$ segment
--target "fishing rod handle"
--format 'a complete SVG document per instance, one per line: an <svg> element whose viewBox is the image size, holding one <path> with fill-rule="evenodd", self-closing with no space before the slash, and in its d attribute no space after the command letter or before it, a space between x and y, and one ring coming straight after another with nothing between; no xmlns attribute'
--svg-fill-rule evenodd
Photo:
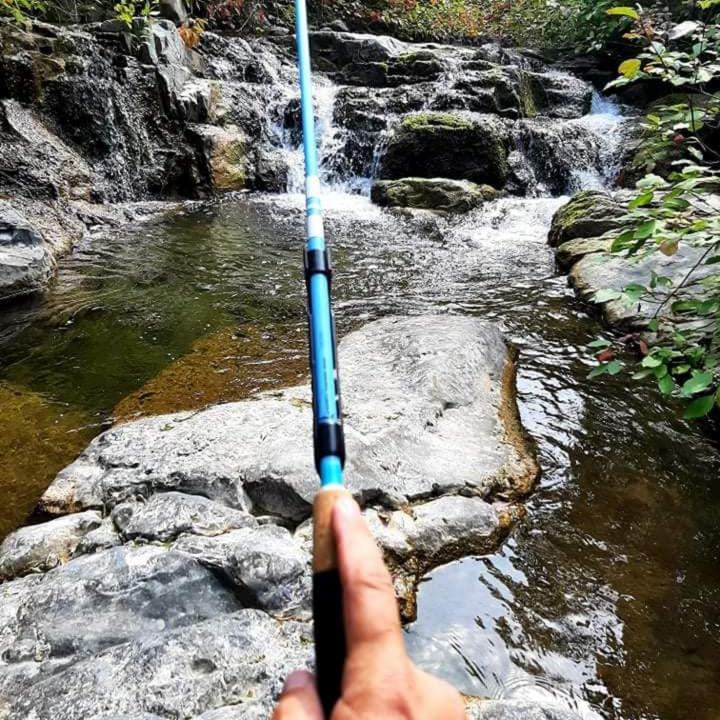
<svg viewBox="0 0 720 720"><path fill-rule="evenodd" d="M329 487L320 490L315 497L313 517L314 552L313 565L313 610L316 656L316 674L318 691L326 718L330 717L334 707L342 694L342 681L346 655L346 642L343 611L343 599L336 547L332 524L332 510L336 502L343 496L350 497L350 492L340 487Z"/></svg>

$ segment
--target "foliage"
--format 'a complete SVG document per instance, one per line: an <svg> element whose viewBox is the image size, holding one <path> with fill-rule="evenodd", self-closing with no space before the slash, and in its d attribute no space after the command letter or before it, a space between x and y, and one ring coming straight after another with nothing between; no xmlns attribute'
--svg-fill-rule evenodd
<svg viewBox="0 0 720 720"><path fill-rule="evenodd" d="M192 49L198 46L206 29L207 23L206 19L191 19L179 27L178 31L187 49Z"/></svg>
<svg viewBox="0 0 720 720"><path fill-rule="evenodd" d="M616 356L616 347L631 339L638 344L644 356L633 377L639 380L654 378L662 394L678 396L688 402L686 418L706 417L720 402L720 274L716 269L720 264L720 153L717 146L720 128L720 92L714 91L720 78L720 22L702 14L720 7L720 0L699 0L695 17L661 29L641 7L613 7L611 14L631 19L634 25L627 37L644 45L638 56L624 61L612 86L622 86L640 80L659 80L677 92L667 101L655 105L644 121L644 137L634 162L646 174L637 184L636 196L629 203L623 231L610 248L632 262L654 257L684 255L690 258L688 270L679 283L653 272L648 285L634 284L620 291L607 290L595 295L598 302L618 301L632 306L642 302L654 304L656 309L649 327L653 342L652 350L638 337L624 338L614 345L604 339L595 343L601 363L591 374L618 373L624 365Z"/></svg>
<svg viewBox="0 0 720 720"><path fill-rule="evenodd" d="M0 0L0 16L7 15L13 18L17 23L26 23L30 18L40 16L45 14L46 6L43 0Z"/></svg>

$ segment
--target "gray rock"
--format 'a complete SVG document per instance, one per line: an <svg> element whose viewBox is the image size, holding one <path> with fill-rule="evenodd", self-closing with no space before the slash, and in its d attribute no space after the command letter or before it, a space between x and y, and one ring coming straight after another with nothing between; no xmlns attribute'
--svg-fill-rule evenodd
<svg viewBox="0 0 720 720"><path fill-rule="evenodd" d="M550 73L526 73L527 88L532 95L532 100L536 113L558 119L569 119L580 118L591 111L593 87L588 83L574 76L563 73L554 72Z"/></svg>
<svg viewBox="0 0 720 720"><path fill-rule="evenodd" d="M311 659L310 626L295 623L279 622L257 610L242 610L231 614L217 612L212 619L185 627L147 633L50 674L42 674L29 686L6 682L0 708L8 720L84 720L100 715L142 717L142 713L164 717L192 717L217 708L248 703L252 706L251 717L258 717L257 705L261 705L266 717L270 716L285 677L293 670L309 666Z"/></svg>
<svg viewBox="0 0 720 720"><path fill-rule="evenodd" d="M233 531L218 537L183 536L173 545L176 550L191 555L207 566L221 571L245 605L262 609L270 612L285 614L303 612L309 608L310 594L309 555L286 529L271 525L267 525L257 528L249 528Z"/></svg>
<svg viewBox="0 0 720 720"><path fill-rule="evenodd" d="M141 538L147 540L163 542L173 540L183 533L211 536L222 534L234 529L257 526L257 522L251 515L225 506L202 497L173 492L154 495L145 503L129 502L116 506L112 513L112 520L125 540Z"/></svg>
<svg viewBox="0 0 720 720"><path fill-rule="evenodd" d="M9 535L0 546L0 580L18 577L33 572L44 572L70 559L84 535L100 526L101 522L100 513L93 511L86 512L59 518L46 523L24 527Z"/></svg>
<svg viewBox="0 0 720 720"><path fill-rule="evenodd" d="M0 586L0 606L3 610L0 629L0 654L15 677L15 684L31 681L38 673L51 672L70 663L140 637L184 627L240 609L242 604L211 572L186 554L157 547L132 548L121 547L78 558L45 574L38 583L25 583L37 576L18 579ZM33 659L47 661L44 667L28 661Z"/></svg>
<svg viewBox="0 0 720 720"><path fill-rule="evenodd" d="M346 337L340 344L349 464L347 470L349 487L357 496L392 507L442 494L457 493L486 497L499 493L515 498L530 491L538 470L521 430L513 394L513 362L500 333L493 325L471 317L427 316L411 318L387 318L370 324ZM310 387L302 386L244 402L218 406L198 413L151 418L117 427L97 438L80 458L61 473L43 496L42 506L50 512L70 512L86 508L112 507L129 498L172 490L201 495L232 507L280 516L296 522L308 517L316 486L310 438L311 418Z"/></svg>
<svg viewBox="0 0 720 720"><path fill-rule="evenodd" d="M19 213L6 201L0 199L0 301L31 294L44 289L54 270L54 260L49 248L42 237L37 233L24 216Z"/></svg>
<svg viewBox="0 0 720 720"><path fill-rule="evenodd" d="M458 213L469 211L496 197L496 192L491 186L480 186L467 181L438 178L405 178L400 180L388 181L378 181L373 185L371 196L374 203L382 206L415 208Z"/></svg>
<svg viewBox="0 0 720 720"><path fill-rule="evenodd" d="M111 518L109 517L102 520L100 526L83 536L78 544L75 555L90 554L122 545L122 540Z"/></svg>
<svg viewBox="0 0 720 720"><path fill-rule="evenodd" d="M405 119L390 141L382 161L380 179L387 180L414 177L434 178L441 177L470 181L502 188L507 180L508 173L506 139L503 125L496 118L488 117L469 121L455 115L436 113L422 113Z"/></svg>
<svg viewBox="0 0 720 720"><path fill-rule="evenodd" d="M579 715L559 705L555 706L551 704L541 704L535 701L517 700L479 700L474 698L466 702L466 713L469 720L581 720Z"/></svg>

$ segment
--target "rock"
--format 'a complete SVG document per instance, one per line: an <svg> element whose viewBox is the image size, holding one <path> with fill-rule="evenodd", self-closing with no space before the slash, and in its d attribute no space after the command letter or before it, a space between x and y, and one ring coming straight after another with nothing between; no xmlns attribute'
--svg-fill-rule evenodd
<svg viewBox="0 0 720 720"><path fill-rule="evenodd" d="M552 247L556 247L570 240L578 238L597 238L610 231L617 230L621 225L621 219L627 212L625 207L612 196L605 192L584 191L574 196L571 201L558 210L553 218L549 236L549 242Z"/></svg>
<svg viewBox="0 0 720 720"><path fill-rule="evenodd" d="M352 33L324 31L310 32L310 39L313 61L321 65L320 69L326 70L330 68L340 70L351 64L381 63L397 57L411 50L411 46L388 36L356 34Z"/></svg>
<svg viewBox="0 0 720 720"><path fill-rule="evenodd" d="M496 188L502 188L508 177L507 154L502 129L498 122L489 117L478 120L466 120L454 115L435 113L423 113L406 118L390 141L381 165L380 179L391 180L406 177L444 177L491 185Z"/></svg>
<svg viewBox="0 0 720 720"><path fill-rule="evenodd" d="M526 90L530 95L529 99L533 106L536 114L559 119L570 119L582 117L591 111L593 89L591 85L580 79L568 74L555 72L547 73L524 72L523 77Z"/></svg>
<svg viewBox="0 0 720 720"><path fill-rule="evenodd" d="M297 623L277 622L258 610L243 610L236 612L216 612L211 619L182 627L159 629L135 636L132 640L112 646L100 653L38 678L29 686L19 685L12 676L4 687L3 709L8 720L33 717L37 720L85 720L89 718L119 715L137 720L143 713L163 717L194 717L223 706L235 706L240 713L246 702L250 707L250 717L258 717L260 705L264 717L270 717L285 677L293 670L310 666L311 657L311 636L309 626Z"/></svg>
<svg viewBox="0 0 720 720"><path fill-rule="evenodd" d="M490 700L470 698L466 700L466 712L468 720L581 720L579 715L559 705L547 704L541 704L536 701L520 700Z"/></svg>
<svg viewBox="0 0 720 720"><path fill-rule="evenodd" d="M700 266L695 273L695 281L677 290L680 283L701 258L703 250L683 245L672 258L658 252L642 260L630 262L625 258L609 252L612 243L619 233L629 194L622 191L613 194L588 192L580 193L557 212L553 220L549 241L556 246L556 255L562 267L569 270L570 280L579 296L597 305L608 325L632 331L643 331L657 312L657 304L671 293L679 300L692 298L698 293L700 280L713 274L713 266ZM598 291L608 289L620 291L631 284L649 285L653 273L670 278L674 285L656 288L653 301L643 300L632 305L625 305L620 299L603 303L596 303L594 297Z"/></svg>
<svg viewBox="0 0 720 720"><path fill-rule="evenodd" d="M0 100L0 153L2 174L0 172L0 194L38 199L52 200L61 199L67 200L88 199L92 191L92 172L87 162L73 149L44 125L37 113L14 100Z"/></svg>
<svg viewBox="0 0 720 720"><path fill-rule="evenodd" d="M189 15L184 0L159 0L159 11L161 17L172 22L177 25L181 25L187 22Z"/></svg>
<svg viewBox="0 0 720 720"><path fill-rule="evenodd" d="M607 159L603 154L604 149L592 129L577 121L559 123L545 119L520 120L515 132L515 139L518 147L528 159L538 183L542 183L547 191L555 195L571 192L578 184L577 176L581 172L594 171L601 175L607 168Z"/></svg>
<svg viewBox="0 0 720 720"><path fill-rule="evenodd" d="M393 508L441 494L460 493L486 498L499 493L512 498L529 493L537 474L537 466L522 434L513 397L513 360L498 330L491 324L469 317L428 316L412 318L388 318L369 324L340 342L349 465L347 475L350 489L361 498ZM309 430L311 426L310 388L306 385L239 403L220 405L198 413L149 418L117 427L101 435L76 462L61 472L42 498L43 509L60 514L87 508L112 507L130 498L172 490L201 495L235 508L267 513L298 522L308 517L316 486Z"/></svg>
<svg viewBox="0 0 720 720"><path fill-rule="evenodd" d="M67 562L74 553L84 535L100 526L101 520L99 513L91 511L58 518L47 523L25 527L9 535L0 546L0 580L18 577L34 572L44 572L62 563Z"/></svg>
<svg viewBox="0 0 720 720"><path fill-rule="evenodd" d="M0 199L0 301L35 293L43 289L49 280L54 269L54 260L49 248L43 239L29 223L25 217L19 213L6 201Z"/></svg>
<svg viewBox="0 0 720 720"><path fill-rule="evenodd" d="M122 545L122 540L111 518L109 517L104 519L97 528L89 532L81 538L76 550L76 555L90 554Z"/></svg>
<svg viewBox="0 0 720 720"><path fill-rule="evenodd" d="M341 33L349 33L350 29L344 21L340 19L335 19L328 24L328 29L334 32Z"/></svg>
<svg viewBox="0 0 720 720"><path fill-rule="evenodd" d="M287 157L283 152L263 149L259 149L256 153L256 163L254 183L255 187L259 190L269 192L283 192L287 191L289 176L289 169Z"/></svg>
<svg viewBox="0 0 720 720"><path fill-rule="evenodd" d="M190 133L200 157L199 164L203 171L208 185L214 192L221 193L244 189L247 174L246 151L246 138L236 126L229 126L222 128L210 125L195 125L191 127Z"/></svg>
<svg viewBox="0 0 720 720"><path fill-rule="evenodd" d="M3 614L0 618L0 650L6 669L0 681L0 696L6 700L44 676L52 675L73 664L136 640L187 628L202 621L235 612L242 607L240 601L213 574L188 555L159 547L128 548L121 547L78 558L39 577L37 582L26 583L38 576L30 576L0 585L0 606Z"/></svg>
<svg viewBox="0 0 720 720"><path fill-rule="evenodd" d="M311 592L309 566L310 557L285 529L272 525L264 525L257 528L247 528L233 531L217 537L202 537L194 535L184 535L173 545L176 550L191 555L206 566L220 571L245 605L275 613L296 615L309 609Z"/></svg>
<svg viewBox="0 0 720 720"><path fill-rule="evenodd" d="M251 515L214 502L202 497L173 492L154 495L145 503L129 502L118 505L112 512L112 518L122 537L126 540L141 538L147 540L162 542L173 540L183 533L211 536L222 534L234 529L257 526L257 522Z"/></svg>
<svg viewBox="0 0 720 720"><path fill-rule="evenodd" d="M133 30L142 40L137 47L137 55L139 60L147 64L156 65L160 63L183 66L187 63L186 48L173 21L168 19L155 20L148 25L143 18L134 18L133 23ZM168 0L174 5L183 5L182 0Z"/></svg>
<svg viewBox="0 0 720 720"><path fill-rule="evenodd" d="M389 181L377 181L372 188L372 201L381 206L418 208L449 212L466 212L496 197L497 193L491 186L480 186L468 181L452 180L437 178L430 179L422 178L405 178L401 180Z"/></svg>
<svg viewBox="0 0 720 720"><path fill-rule="evenodd" d="M513 510L503 503L490 503L477 497L445 496L433 501L422 503L402 511L388 512L369 509L364 511L370 528L378 544L383 548L386 559L392 569L403 620L409 622L416 619L416 603L417 587L423 576L432 569L459 558L491 552L509 531L513 518Z"/></svg>

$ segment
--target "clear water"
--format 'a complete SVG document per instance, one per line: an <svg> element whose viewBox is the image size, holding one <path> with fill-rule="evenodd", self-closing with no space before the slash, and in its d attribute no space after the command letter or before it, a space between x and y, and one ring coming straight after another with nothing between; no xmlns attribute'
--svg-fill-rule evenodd
<svg viewBox="0 0 720 720"><path fill-rule="evenodd" d="M466 693L503 697L540 697L606 720L717 720L720 690L720 452L694 427L674 419L677 409L651 389L626 386L622 378L586 379L590 363L584 347L599 328L557 273L545 234L561 198L503 199L456 220L403 217L378 210L363 196L347 194L341 182L326 198L328 234L332 239L336 269L336 306L340 333L387 314L456 313L481 316L497 322L520 350L519 401L523 419L537 446L544 476L511 540L495 555L465 560L434 571L420 589L418 621L407 630L408 647L421 666L447 677ZM291 194L274 197L237 197L163 222L84 241L62 263L49 296L3 314L0 329L0 450L5 460L0 472L4 500L1 533L21 524L53 475L114 418L201 407L212 402L233 400L304 377L306 339L301 254L304 226L301 196Z"/></svg>

